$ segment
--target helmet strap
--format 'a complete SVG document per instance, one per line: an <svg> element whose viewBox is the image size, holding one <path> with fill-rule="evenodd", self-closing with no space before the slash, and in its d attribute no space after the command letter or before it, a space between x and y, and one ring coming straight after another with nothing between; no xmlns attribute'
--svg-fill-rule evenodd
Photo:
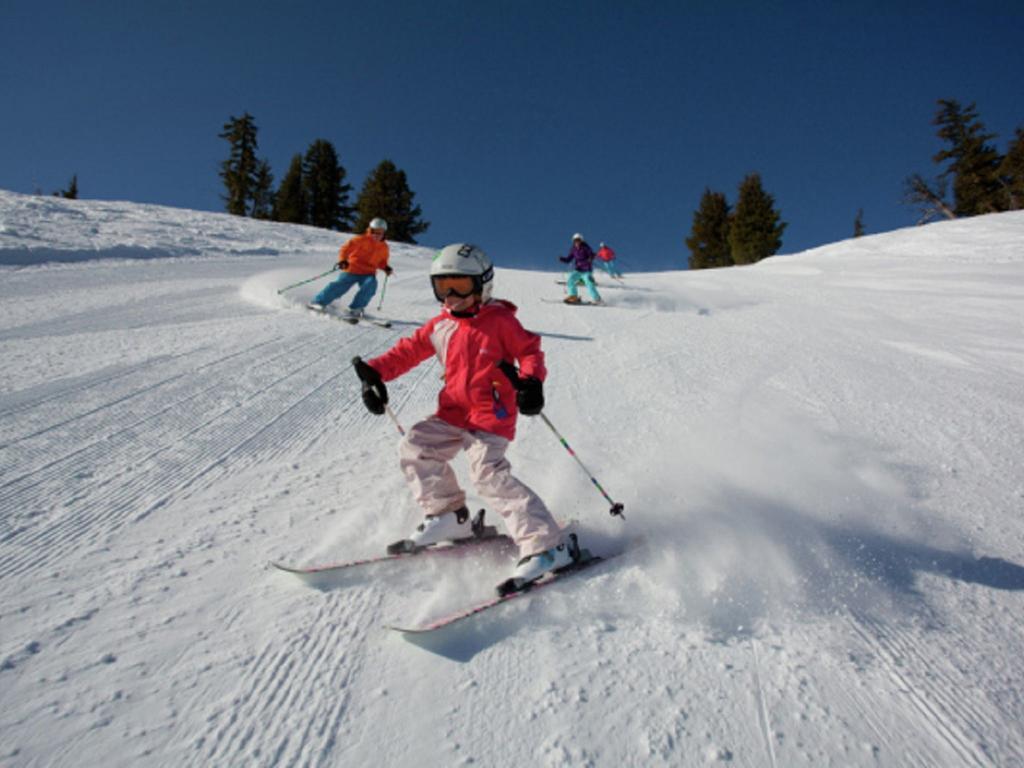
<svg viewBox="0 0 1024 768"><path fill-rule="evenodd" d="M481 298L480 294L474 294L464 299L465 303L461 303L455 307L448 306L447 301L443 304L453 316L462 318L475 316L479 311L481 304Z"/></svg>

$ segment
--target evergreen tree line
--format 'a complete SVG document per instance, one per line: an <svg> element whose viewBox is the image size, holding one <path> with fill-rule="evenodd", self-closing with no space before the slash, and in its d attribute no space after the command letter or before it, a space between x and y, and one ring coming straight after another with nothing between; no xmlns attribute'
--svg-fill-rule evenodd
<svg viewBox="0 0 1024 768"><path fill-rule="evenodd" d="M974 103L964 106L955 100L941 99L932 123L944 145L931 159L943 168L935 179L914 173L905 180L904 202L920 209L919 224L941 218L951 219L998 212L1024 209L1024 126L1017 128L1005 154L1001 154L992 142L997 136L987 131ZM736 208L732 208L723 193L706 189L694 214L691 235L685 240L690 252L689 267L694 269L752 263L777 252L781 245L781 236L786 226L774 209L774 200L762 189L758 174L750 174L741 184ZM854 221L854 237L864 235L863 210L859 210Z"/></svg>
<svg viewBox="0 0 1024 768"><path fill-rule="evenodd" d="M79 194L78 189L77 174L74 174L71 179L67 188L52 192L52 196L57 197L61 197L67 199L78 199ZM43 194L42 190L37 187L35 191L35 195L42 195Z"/></svg>
<svg viewBox="0 0 1024 768"><path fill-rule="evenodd" d="M428 229L430 223L422 220L421 206L414 204L414 194L408 185L406 174L390 160L383 160L368 175L354 204L350 204L351 185L346 183L347 174L333 145L325 139L314 140L305 153L294 155L278 189L273 189L274 179L268 160L257 158L258 142L254 117L247 112L241 117L230 117L219 136L230 143L230 157L221 163L220 176L224 184L226 210L232 214L282 222L305 224L335 230L363 232L373 217L383 217L388 223L387 239L399 242L416 243L415 237Z"/></svg>
<svg viewBox="0 0 1024 768"><path fill-rule="evenodd" d="M915 172L905 180L904 202L920 208L919 224L942 217L950 219L1004 211L1024 209L1024 127L1018 127L1006 153L1002 155L991 142L997 136L986 129L973 102L963 107L957 100L938 100L938 110L932 122L937 128L937 134L944 144L943 148L931 158L934 163L945 166L936 178L930 180ZM951 187L952 197L947 197Z"/></svg>
<svg viewBox="0 0 1024 768"><path fill-rule="evenodd" d="M775 208L773 197L765 191L759 173L750 173L740 184L735 208L731 207L724 193L705 189L693 218L691 233L685 242L690 251L689 269L698 269L754 263L777 252L781 247L783 233L787 225Z"/></svg>

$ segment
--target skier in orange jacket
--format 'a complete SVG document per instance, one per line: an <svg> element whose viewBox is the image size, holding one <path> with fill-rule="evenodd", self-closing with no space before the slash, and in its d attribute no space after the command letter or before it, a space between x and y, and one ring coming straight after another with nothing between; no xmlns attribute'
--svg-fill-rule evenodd
<svg viewBox="0 0 1024 768"><path fill-rule="evenodd" d="M308 306L317 311L323 311L327 305L344 295L352 287L358 284L358 290L348 309L347 316L357 318L363 316L363 311L374 295L377 287L376 272L379 268L389 276L393 271L389 264L389 248L385 240L387 224L382 218L373 218L364 234L352 238L340 248L338 268L343 274L322 289Z"/></svg>

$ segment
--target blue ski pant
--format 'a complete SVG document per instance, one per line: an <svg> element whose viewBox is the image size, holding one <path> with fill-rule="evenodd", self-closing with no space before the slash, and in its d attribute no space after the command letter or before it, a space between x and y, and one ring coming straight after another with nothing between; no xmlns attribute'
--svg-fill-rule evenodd
<svg viewBox="0 0 1024 768"><path fill-rule="evenodd" d="M367 306L375 293L377 286L377 281L374 274L354 274L345 272L332 282L326 285L312 301L325 306L344 295L353 285L358 285L358 290L349 307L351 309L362 309Z"/></svg>
<svg viewBox="0 0 1024 768"><path fill-rule="evenodd" d="M595 260L610 276L617 277L621 277L622 274L615 262L615 259L607 261L601 260Z"/></svg>
<svg viewBox="0 0 1024 768"><path fill-rule="evenodd" d="M592 272L573 271L569 273L567 280L567 291L569 296L577 297L578 285L581 283L585 285L588 291L591 300L595 302L602 301L598 292L592 276Z"/></svg>

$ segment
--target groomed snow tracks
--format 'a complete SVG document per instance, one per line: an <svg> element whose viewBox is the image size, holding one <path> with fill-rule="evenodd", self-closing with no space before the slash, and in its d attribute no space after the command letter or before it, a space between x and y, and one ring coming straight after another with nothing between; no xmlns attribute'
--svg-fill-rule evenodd
<svg viewBox="0 0 1024 768"><path fill-rule="evenodd" d="M36 397L22 393L9 411L0 412L0 423L6 423L4 442L0 446L0 542L7 544L7 554L0 562L0 577L45 566L73 548L103 540L128 521L141 519L172 499L186 497L224 475L289 452L299 452L326 429L339 429L368 416L361 406L348 363L351 356L383 341L380 329L353 330L348 333L300 333L254 340L230 350L199 349L142 363L132 369L76 380L63 391L52 388Z"/></svg>

